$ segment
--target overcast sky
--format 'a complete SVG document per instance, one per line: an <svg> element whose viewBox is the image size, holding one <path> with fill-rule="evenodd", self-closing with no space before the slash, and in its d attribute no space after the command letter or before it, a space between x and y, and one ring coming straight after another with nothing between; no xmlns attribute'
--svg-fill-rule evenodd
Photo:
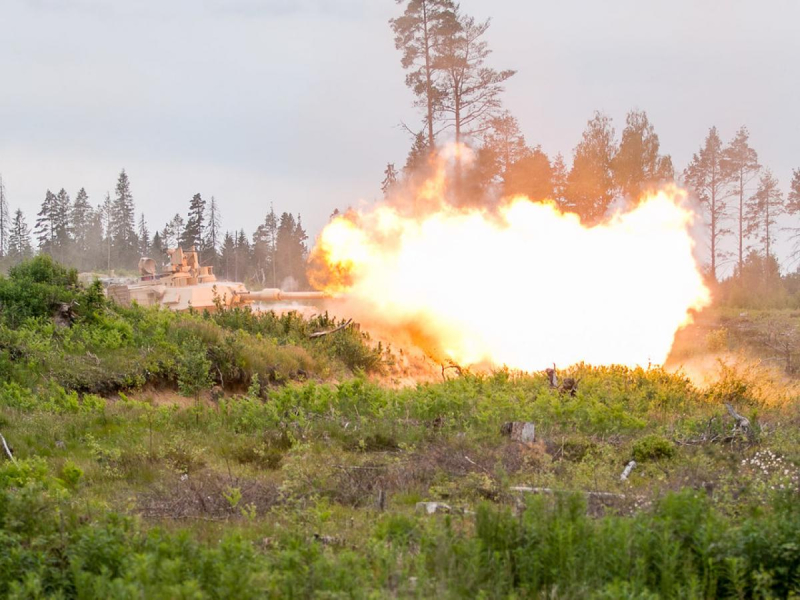
<svg viewBox="0 0 800 600"><path fill-rule="evenodd" d="M12 208L22 207L31 226L46 189L66 188L73 196L82 185L96 204L112 189L121 167L128 171L138 208L144 211L153 231L176 212L185 213L193 193L218 197L223 208L224 228L253 230L273 202L276 211L300 212L310 234L316 234L334 209L375 200L387 161L402 165L411 141L398 123L418 124L387 21L401 9L391 0L0 0L0 167ZM554 2L461 0L463 11L480 19L492 17L488 38L492 66L519 71L508 83L504 102L519 120L528 142L569 157L591 113L598 108L612 116L619 133L629 108L645 109L676 166L682 170L714 124L726 141L745 123L763 164L772 167L786 189L793 169L800 166L800 3L796 0L565 0Z"/></svg>

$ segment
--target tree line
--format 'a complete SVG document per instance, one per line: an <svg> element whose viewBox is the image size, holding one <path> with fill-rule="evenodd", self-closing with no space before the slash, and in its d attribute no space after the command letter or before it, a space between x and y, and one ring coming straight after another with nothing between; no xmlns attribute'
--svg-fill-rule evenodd
<svg viewBox="0 0 800 600"><path fill-rule="evenodd" d="M598 111L592 116L572 154L569 166L562 153L550 158L539 145L528 145L516 118L501 105L504 83L516 73L512 69L496 70L486 63L491 52L484 38L491 20L476 21L451 0L397 0L404 12L389 22L415 106L421 108L421 130L405 127L412 135L412 144L401 172L391 163L387 164L381 189L388 196L398 182L424 169L439 146L452 140L466 143L475 150L471 168L454 172L457 204L481 202L494 197L525 195L534 201L552 199L563 209L579 214L585 223L598 222L616 200L638 201L643 193L673 180L691 190L701 204L707 224L706 238L709 248L709 279L717 281L720 265L735 258L734 278L741 275L750 252L769 261L773 257L780 216L800 213L800 169L795 170L790 188L785 195L771 171L759 163L757 151L750 146L748 129L742 126L727 145L722 140L713 126L685 169L677 172L669 155L661 153L659 138L645 111L630 110L619 139L610 117ZM732 236L737 250L733 258L722 241ZM792 233L800 240L800 228Z"/></svg>
<svg viewBox="0 0 800 600"><path fill-rule="evenodd" d="M101 204L93 206L84 187L80 189L73 200L63 187L57 194L47 190L32 229L28 224L22 211L18 209L10 216L5 186L0 175L0 263L7 268L33 256L36 252L47 254L62 263L84 271L134 270L141 256L149 256L162 265L168 261L167 250L180 246L186 250L196 247L202 264L213 266L220 277L271 287L306 286L305 264L307 253L307 236L300 217L284 211L279 216L272 206L251 236L243 230L222 232L220 204L213 196L207 202L199 192L191 198L185 218L179 213L152 234L143 212L136 219L136 208L128 175L123 168L119 175L113 196L108 192Z"/></svg>

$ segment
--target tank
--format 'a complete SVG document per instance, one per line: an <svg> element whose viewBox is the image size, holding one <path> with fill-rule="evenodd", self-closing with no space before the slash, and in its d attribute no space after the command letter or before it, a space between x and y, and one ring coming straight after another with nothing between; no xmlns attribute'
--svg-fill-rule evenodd
<svg viewBox="0 0 800 600"><path fill-rule="evenodd" d="M140 276L137 282L126 284L112 284L105 290L109 298L121 305L128 306L135 302L142 306L160 305L176 311L193 309L214 311L219 306L228 308L258 302L282 302L304 300L318 300L326 297L326 293L314 291L290 292L272 288L251 292L240 282L218 281L213 273L213 267L200 265L197 250L193 247L186 253L180 247L168 250L170 261L160 273L154 260L146 257L141 258L138 265Z"/></svg>

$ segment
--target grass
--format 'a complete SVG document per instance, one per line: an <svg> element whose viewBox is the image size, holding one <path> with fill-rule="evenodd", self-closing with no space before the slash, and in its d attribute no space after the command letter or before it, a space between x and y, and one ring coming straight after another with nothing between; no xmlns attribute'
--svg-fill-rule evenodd
<svg viewBox="0 0 800 600"><path fill-rule="evenodd" d="M800 422L797 398L782 383L766 385L757 374L732 364L720 365L716 382L706 386L665 370L580 365L560 374L580 381L574 397L551 389L545 374L500 371L395 389L376 382L388 355L356 331L342 330L313 346L306 333L335 322L235 311L209 315L176 315L155 310L118 309L98 300L66 330L54 330L46 311L19 321L0 313L0 347L10 359L0 371L0 427L16 458L0 462L0 596L18 598L351 598L514 598L789 597L800 594ZM504 422L534 421L537 441L525 446L501 434ZM55 297L61 302L84 293L56 270ZM722 402L730 402L753 424L748 435L737 431ZM422 500L445 503L451 512L426 516L415 509ZM199 380L225 388L212 399L192 383ZM14 279L0 282L1 292L17 298ZM638 462L626 481L619 478L628 462ZM192 397L174 403L179 388Z"/></svg>

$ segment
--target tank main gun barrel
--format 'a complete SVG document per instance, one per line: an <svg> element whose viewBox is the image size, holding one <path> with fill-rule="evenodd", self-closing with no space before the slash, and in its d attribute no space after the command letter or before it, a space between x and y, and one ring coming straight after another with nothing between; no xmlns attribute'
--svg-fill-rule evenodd
<svg viewBox="0 0 800 600"><path fill-rule="evenodd" d="M309 291L289 292L274 288L268 288L258 291L251 291L244 295L244 299L248 301L260 301L271 302L326 299L331 297L328 293L319 291Z"/></svg>

